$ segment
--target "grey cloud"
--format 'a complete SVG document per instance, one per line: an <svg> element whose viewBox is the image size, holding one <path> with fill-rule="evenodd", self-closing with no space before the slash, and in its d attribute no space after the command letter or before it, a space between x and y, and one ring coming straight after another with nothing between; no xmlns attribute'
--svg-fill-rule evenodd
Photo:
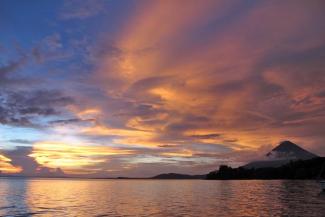
<svg viewBox="0 0 325 217"><path fill-rule="evenodd" d="M96 121L96 119L85 119L73 118L71 119L66 119L51 121L50 123L55 125L56 124L66 125L67 124L85 123L90 123L88 122L92 123Z"/></svg>
<svg viewBox="0 0 325 217"><path fill-rule="evenodd" d="M22 139L11 139L13 140L8 140L8 142L20 144L30 145L34 143L35 141L28 140Z"/></svg>
<svg viewBox="0 0 325 217"><path fill-rule="evenodd" d="M24 57L22 57L17 60L11 62L7 64L0 66L0 88L3 87L5 87L11 84L13 84L21 82L21 79L12 77L12 74L25 64L26 60L26 58Z"/></svg>
<svg viewBox="0 0 325 217"><path fill-rule="evenodd" d="M319 92L316 94L316 96L321 98L325 98L325 90L323 90Z"/></svg>
<svg viewBox="0 0 325 217"><path fill-rule="evenodd" d="M23 91L15 92L9 91L0 93L0 124L10 125L27 126L35 127L37 124L33 122L33 118L39 116L49 116L58 115L62 112L62 107L73 103L75 101L70 97L64 96L61 92L57 91L47 90L43 90L39 91Z"/></svg>
<svg viewBox="0 0 325 217"><path fill-rule="evenodd" d="M59 168L57 168L54 170L51 169L40 165L34 158L29 156L32 152L33 148L28 146L18 146L14 148L16 149L10 150L2 150L1 153L10 159L11 159L11 162L10 162L13 166L22 168L22 171L16 175L31 176L35 176L54 177L63 176L65 175L63 171Z"/></svg>
<svg viewBox="0 0 325 217"><path fill-rule="evenodd" d="M20 146L13 150L11 150L3 151L3 154L9 158L11 159L11 164L14 166L18 166L22 168L22 174L34 174L39 165L33 158L28 156L32 151L32 147L28 147Z"/></svg>

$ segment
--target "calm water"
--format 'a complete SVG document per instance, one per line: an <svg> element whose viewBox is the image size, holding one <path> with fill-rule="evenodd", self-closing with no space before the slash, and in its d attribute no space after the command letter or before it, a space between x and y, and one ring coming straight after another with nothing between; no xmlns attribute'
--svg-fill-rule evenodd
<svg viewBox="0 0 325 217"><path fill-rule="evenodd" d="M42 216L309 216L325 216L325 195L320 194L320 189L317 183L313 181L217 181L195 180L77 180L55 179L11 179L1 178L0 183L0 216L27 216L31 215Z"/></svg>

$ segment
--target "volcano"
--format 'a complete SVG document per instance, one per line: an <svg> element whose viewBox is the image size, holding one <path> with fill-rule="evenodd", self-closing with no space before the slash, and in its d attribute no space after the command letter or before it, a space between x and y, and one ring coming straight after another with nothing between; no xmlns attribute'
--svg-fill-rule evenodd
<svg viewBox="0 0 325 217"><path fill-rule="evenodd" d="M266 154L266 157L270 159L278 160L285 159L298 159L305 160L314 158L318 156L308 151L293 143L289 141L284 141L282 142L270 152Z"/></svg>
<svg viewBox="0 0 325 217"><path fill-rule="evenodd" d="M280 144L265 155L265 160L257 161L252 162L244 166L244 168L255 168L274 167L278 167L283 165L286 164L291 161L302 160L306 160L318 157L318 156L302 148L296 144L291 142L292 141L284 141L280 143Z"/></svg>

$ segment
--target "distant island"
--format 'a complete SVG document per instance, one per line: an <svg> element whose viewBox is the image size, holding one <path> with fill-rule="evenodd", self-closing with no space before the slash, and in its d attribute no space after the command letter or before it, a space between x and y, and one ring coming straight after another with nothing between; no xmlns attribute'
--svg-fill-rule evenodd
<svg viewBox="0 0 325 217"><path fill-rule="evenodd" d="M206 175L191 175L185 174L171 173L168 173L164 174L160 174L152 177L146 178L141 178L123 177L119 177L116 179L205 179L206 177Z"/></svg>
<svg viewBox="0 0 325 217"><path fill-rule="evenodd" d="M206 177L206 175L192 175L182 174L172 173L168 173L166 174L162 174L149 178L152 179L205 179Z"/></svg>

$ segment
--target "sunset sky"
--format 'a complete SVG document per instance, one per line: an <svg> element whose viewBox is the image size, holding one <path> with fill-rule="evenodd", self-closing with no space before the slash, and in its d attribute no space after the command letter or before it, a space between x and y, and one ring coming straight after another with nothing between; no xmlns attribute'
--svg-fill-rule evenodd
<svg viewBox="0 0 325 217"><path fill-rule="evenodd" d="M325 156L325 2L321 0L222 1L212 0L171 0L153 1L149 0L97 1L93 0L73 1L36 1L0 0L0 172L26 175L62 173L101 177L114 177L118 176L145 177L167 172L202 174L216 169L221 164L238 166L259 158L283 140L289 140L318 155Z"/></svg>

